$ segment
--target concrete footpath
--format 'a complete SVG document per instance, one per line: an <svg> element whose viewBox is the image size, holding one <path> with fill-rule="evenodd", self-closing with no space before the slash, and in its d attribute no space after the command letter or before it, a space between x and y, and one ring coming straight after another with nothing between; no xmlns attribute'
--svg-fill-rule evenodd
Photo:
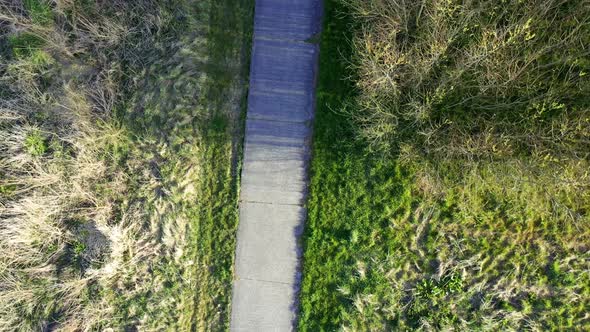
<svg viewBox="0 0 590 332"><path fill-rule="evenodd" d="M299 240L306 216L304 205L307 193L308 167L310 155L311 126L315 107L315 91L319 46L314 40L321 28L322 0L256 0L254 34L246 126L240 202L240 221L238 229L230 331L290 331L294 329L297 314L301 251Z"/></svg>

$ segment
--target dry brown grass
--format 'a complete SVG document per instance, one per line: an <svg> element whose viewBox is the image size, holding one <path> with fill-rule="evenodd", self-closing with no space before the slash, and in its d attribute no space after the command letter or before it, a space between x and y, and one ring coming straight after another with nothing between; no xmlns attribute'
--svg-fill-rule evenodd
<svg viewBox="0 0 590 332"><path fill-rule="evenodd" d="M217 192L202 194L202 161L210 162L220 169L207 169L212 180L230 175L233 138L224 136L219 148L212 141L208 147L201 138L207 129L202 120L195 128L186 125L211 117L214 111L231 113L240 99L241 88L232 94L232 102L185 100L188 93L194 94L208 78L203 68L194 66L208 57L206 41L210 3L177 2L172 9L156 1L88 3L74 0L38 1L0 3L0 45L11 45L10 54L0 54L0 250L4 253L0 258L0 331L57 329L67 331L136 328L143 330L160 330L193 326L221 328L226 324L226 307L194 307L203 303L228 301L218 295L219 288L207 262L212 259L195 249L201 213L211 202L198 203L200 199L216 199ZM132 132L125 122L131 113L145 123L169 112L171 123L160 127L160 132ZM225 48L242 47L241 34L226 42ZM187 21L188 27L176 27L178 15L192 15ZM228 75L231 82L240 78L239 68L218 74ZM231 230L233 205L228 201L226 221ZM223 198L231 200L235 188L226 186ZM176 90L163 92L174 79ZM194 295L198 292L202 294L201 302L195 302ZM221 110L209 110L209 102ZM232 274L228 269L219 274Z"/></svg>
<svg viewBox="0 0 590 332"><path fill-rule="evenodd" d="M133 221L123 229L121 225L113 225L114 205L125 192L124 175L110 168L103 155L108 142L125 140L122 132L93 117L88 103L81 102L86 98L67 86L63 90L64 98L53 105L52 116L59 120L59 128L33 123L30 119L39 110L28 108L28 112L14 111L3 119L0 146L2 157L0 165L0 186L11 189L4 195L0 209L1 232L0 247L5 254L0 259L0 327L4 330L21 330L43 328L44 321L33 322L45 313L64 311L68 313L61 325L64 330L73 330L86 326L92 326L105 319L104 314L88 307L101 304L87 303L84 296L91 284L98 283L107 288L124 271L121 253L126 245L134 244L132 230L137 221ZM29 137L40 137L34 144L46 145L48 151L38 156L27 149ZM13 100L3 106L10 110L10 104L24 105L23 100ZM108 191L108 195L96 192L97 185Z"/></svg>

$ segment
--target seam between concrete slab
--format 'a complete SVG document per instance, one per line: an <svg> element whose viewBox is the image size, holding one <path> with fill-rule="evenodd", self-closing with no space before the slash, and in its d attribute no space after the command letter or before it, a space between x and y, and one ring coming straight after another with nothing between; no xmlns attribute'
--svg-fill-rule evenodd
<svg viewBox="0 0 590 332"><path fill-rule="evenodd" d="M253 278L244 278L240 277L237 279L241 280L245 280L252 281L269 283L285 285L291 285L291 283L285 282L276 281L259 279Z"/></svg>
<svg viewBox="0 0 590 332"><path fill-rule="evenodd" d="M257 121L277 122L280 123L289 123L300 124L309 122L312 120L297 120L299 121L293 120L280 120L264 118L260 117L255 115L253 118L249 118L249 119Z"/></svg>
<svg viewBox="0 0 590 332"><path fill-rule="evenodd" d="M291 42L299 44L318 44L313 42L308 41L309 39L310 38L304 39L299 39L279 38L268 37L260 36L256 36L255 34L254 38L255 40L268 41L274 41Z"/></svg>
<svg viewBox="0 0 590 332"><path fill-rule="evenodd" d="M273 93L291 94L294 95L305 95L305 91L303 90L289 89L290 90L284 89L271 88L269 89L262 89L251 85L249 94L252 94L256 92Z"/></svg>
<svg viewBox="0 0 590 332"><path fill-rule="evenodd" d="M302 204L287 203L271 202L256 201L250 200L239 200L240 203L260 204L270 205L285 206L292 206L303 207L306 205Z"/></svg>

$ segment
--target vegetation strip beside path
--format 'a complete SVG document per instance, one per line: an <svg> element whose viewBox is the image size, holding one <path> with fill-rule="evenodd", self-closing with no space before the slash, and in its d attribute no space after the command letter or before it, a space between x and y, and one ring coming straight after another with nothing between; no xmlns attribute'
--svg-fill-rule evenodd
<svg viewBox="0 0 590 332"><path fill-rule="evenodd" d="M221 331L228 330L238 209L238 168L242 139L253 10L252 0L96 1L27 0L0 2L0 250L9 254L0 256L0 331L90 330L117 331Z"/></svg>
<svg viewBox="0 0 590 332"><path fill-rule="evenodd" d="M539 331L588 330L590 326L590 182L589 167L590 137L590 88L588 50L579 46L590 44L588 1L431 1L327 0L322 35L308 213L304 235L303 275L299 327L300 331Z"/></svg>
<svg viewBox="0 0 590 332"><path fill-rule="evenodd" d="M320 0L306 0L294 2L272 1L257 1L255 12L254 39L253 45L240 200L240 217L236 253L236 266L232 305L231 331L291 331L296 317L299 276L300 251L298 243L306 213L304 206L307 192L307 170L315 97L315 79L318 57L318 45L307 41L319 32L322 5Z"/></svg>

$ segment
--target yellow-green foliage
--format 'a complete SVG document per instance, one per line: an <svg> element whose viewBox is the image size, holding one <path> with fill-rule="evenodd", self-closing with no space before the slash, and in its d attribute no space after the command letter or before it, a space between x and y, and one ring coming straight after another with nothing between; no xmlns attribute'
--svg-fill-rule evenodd
<svg viewBox="0 0 590 332"><path fill-rule="evenodd" d="M34 156L41 156L46 153L47 147L45 139L42 135L38 130L31 130L27 135L23 143L26 151L30 154Z"/></svg>
<svg viewBox="0 0 590 332"><path fill-rule="evenodd" d="M33 52L38 51L42 47L44 43L42 39L37 36L33 34L27 33L23 33L19 34L13 34L9 36L9 42L12 50L15 57L21 59L29 57Z"/></svg>

